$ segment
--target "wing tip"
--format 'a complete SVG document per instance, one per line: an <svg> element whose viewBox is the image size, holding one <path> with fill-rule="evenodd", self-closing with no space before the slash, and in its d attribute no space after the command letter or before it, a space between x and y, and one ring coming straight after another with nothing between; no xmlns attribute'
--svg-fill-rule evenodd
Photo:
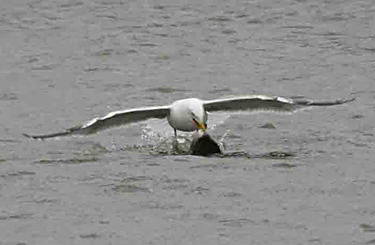
<svg viewBox="0 0 375 245"><path fill-rule="evenodd" d="M352 97L352 98L339 99L332 101L321 101L321 102L306 100L294 100L293 102L298 105L305 106L331 106L345 104L353 101L356 100L356 97Z"/></svg>
<svg viewBox="0 0 375 245"><path fill-rule="evenodd" d="M23 136L29 138L33 138L33 136L25 133L22 133Z"/></svg>
<svg viewBox="0 0 375 245"><path fill-rule="evenodd" d="M356 100L356 97L352 97L353 98L336 99L338 100L334 101L331 103L328 102L328 105L337 105L349 103ZM324 105L324 102L323 103Z"/></svg>
<svg viewBox="0 0 375 245"><path fill-rule="evenodd" d="M74 127L76 128L73 128L66 130L62 132L53 133L49 134L39 135L32 135L24 133L23 132L23 136L24 136L31 139L38 140L43 140L51 138L55 138L63 136L67 136L76 133L77 130L81 128Z"/></svg>
<svg viewBox="0 0 375 245"><path fill-rule="evenodd" d="M45 138L46 137L36 135L32 135L24 133L22 133L23 136L30 139L35 140L44 140Z"/></svg>
<svg viewBox="0 0 375 245"><path fill-rule="evenodd" d="M351 97L353 98L343 99L339 100L341 101L341 104L346 103L348 103L356 100L356 97Z"/></svg>

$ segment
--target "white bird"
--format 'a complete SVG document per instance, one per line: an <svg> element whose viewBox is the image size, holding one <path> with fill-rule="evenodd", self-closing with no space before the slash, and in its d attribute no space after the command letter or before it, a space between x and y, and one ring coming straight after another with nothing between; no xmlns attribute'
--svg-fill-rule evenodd
<svg viewBox="0 0 375 245"><path fill-rule="evenodd" d="M195 98L189 98L175 101L171 105L152 107L145 107L111 112L103 117L97 117L82 125L70 128L64 131L56 133L41 135L32 135L24 134L25 136L36 139L43 139L62 136L75 135L89 135L112 127L124 125L138 122L153 118L167 118L169 124L173 129L177 138L177 131L181 131L190 132L198 130L206 131L207 127L207 121L208 117L207 112L224 111L243 111L264 110L286 112L291 112L297 109L310 106L327 106L343 104L354 100L356 98L323 102L315 102L311 101L287 99L287 98L258 95L252 96L247 96L209 100L203 100Z"/></svg>

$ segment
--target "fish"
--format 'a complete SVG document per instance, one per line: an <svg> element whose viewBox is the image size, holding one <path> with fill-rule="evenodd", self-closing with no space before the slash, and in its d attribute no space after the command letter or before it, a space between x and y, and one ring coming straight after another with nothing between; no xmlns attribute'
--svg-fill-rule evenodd
<svg viewBox="0 0 375 245"><path fill-rule="evenodd" d="M204 132L200 131L193 135L193 140L190 147L190 154L194 155L203 156L209 156L215 154L219 154L223 153L218 143L206 132Z"/></svg>

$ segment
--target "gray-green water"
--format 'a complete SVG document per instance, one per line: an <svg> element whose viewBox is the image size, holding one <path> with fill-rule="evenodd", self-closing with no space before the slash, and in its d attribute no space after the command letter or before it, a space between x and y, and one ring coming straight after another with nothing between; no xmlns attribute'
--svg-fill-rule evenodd
<svg viewBox="0 0 375 245"><path fill-rule="evenodd" d="M17 0L1 2L0 19L0 244L259 244L375 244L375 165L374 161L375 57L375 4L372 0L358 1L144 1L98 0L46 1ZM174 134L165 121L154 120L128 127L110 130L92 136L33 141L23 137L22 133L45 133L59 131L115 110L150 105L162 105L186 97L210 99L222 96L248 94L278 95L288 97L301 96L318 100L357 97L356 101L340 106L307 110L293 114L245 113L209 115L210 135L219 141L224 134L228 152L240 152L226 157L203 157L169 154L169 139Z"/></svg>

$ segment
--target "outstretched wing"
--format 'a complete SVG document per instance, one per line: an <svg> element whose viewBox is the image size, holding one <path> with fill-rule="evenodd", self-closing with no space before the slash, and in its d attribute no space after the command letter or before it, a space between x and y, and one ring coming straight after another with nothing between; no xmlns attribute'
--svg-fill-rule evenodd
<svg viewBox="0 0 375 245"><path fill-rule="evenodd" d="M64 131L60 132L42 135L32 135L24 134L25 136L36 139L43 139L62 136L75 135L86 135L91 134L113 127L134 123L145 120L153 118L166 118L169 114L169 106L163 106L161 107L149 107L118 111L111 112L105 116L95 118L85 124L70 128Z"/></svg>
<svg viewBox="0 0 375 245"><path fill-rule="evenodd" d="M262 110L279 111L290 112L303 107L312 106L328 106L337 105L349 102L354 100L354 98L341 100L329 101L316 102L312 101L300 100L296 100L288 99L280 97L274 97L259 95L255 95L253 96L248 96L228 98L212 100L204 101L204 106L205 110L210 112L217 111L230 111L253 110Z"/></svg>

